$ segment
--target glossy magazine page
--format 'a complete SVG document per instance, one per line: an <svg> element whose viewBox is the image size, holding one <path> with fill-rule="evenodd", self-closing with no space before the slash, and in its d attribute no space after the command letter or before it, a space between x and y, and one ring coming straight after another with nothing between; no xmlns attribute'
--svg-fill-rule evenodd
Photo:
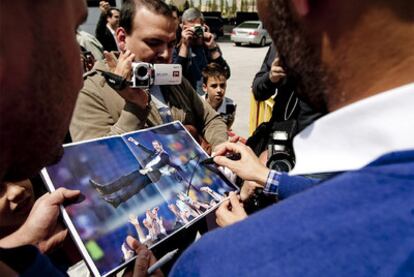
<svg viewBox="0 0 414 277"><path fill-rule="evenodd" d="M89 268L95 276L105 276L118 270L134 259L135 254L124 241L130 235L151 247L163 242L180 230L184 232L187 227L216 208L229 191L233 191L237 188L221 174L215 166L205 166L199 163L209 157L179 122L174 122L165 125L116 136L65 145L65 154L59 163L42 170L42 176L51 192L60 187L80 190L85 197L85 201L63 208L63 216L74 239L82 253Z"/></svg>

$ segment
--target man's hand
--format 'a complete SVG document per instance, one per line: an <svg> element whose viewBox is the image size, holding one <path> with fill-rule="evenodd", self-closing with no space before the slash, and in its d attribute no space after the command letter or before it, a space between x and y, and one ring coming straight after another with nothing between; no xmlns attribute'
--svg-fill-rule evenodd
<svg viewBox="0 0 414 277"><path fill-rule="evenodd" d="M205 29L203 37L204 45L209 49L211 49L217 47L217 45L215 41L214 34L211 33L208 26L206 25L204 25Z"/></svg>
<svg viewBox="0 0 414 277"><path fill-rule="evenodd" d="M69 190L64 188L60 188L53 192L45 194L36 201L26 221L17 231L6 237L0 240L0 247L8 248L31 244L38 246L41 252L46 252L63 242L67 234L67 230L62 228L57 222L60 211L59 206L60 205L67 201L75 201L80 195L80 191L76 190Z"/></svg>
<svg viewBox="0 0 414 277"><path fill-rule="evenodd" d="M227 131L228 137L228 141L234 143L240 142L241 143L246 144L246 140L245 138L238 135L234 132L230 130Z"/></svg>
<svg viewBox="0 0 414 277"><path fill-rule="evenodd" d="M99 9L100 9L102 13L107 13L110 8L110 6L109 2L105 1L100 1L99 4Z"/></svg>
<svg viewBox="0 0 414 277"><path fill-rule="evenodd" d="M148 248L144 245L140 243L135 239L130 236L128 236L126 240L129 246L135 251L137 255L133 269L128 270L127 269L123 275L125 277L141 277L148 276L147 273L148 268L156 262L156 258ZM160 269L157 269L151 276L159 277L164 276Z"/></svg>
<svg viewBox="0 0 414 277"><path fill-rule="evenodd" d="M180 43L179 51L178 55L181 57L186 58L189 54L189 47L191 44L191 43L194 33L192 28L188 26L183 25L182 28L181 38Z"/></svg>
<svg viewBox="0 0 414 277"><path fill-rule="evenodd" d="M130 142L136 144L134 145L139 145L139 142L134 139L133 137L128 137L127 141L128 140Z"/></svg>
<svg viewBox="0 0 414 277"><path fill-rule="evenodd" d="M269 79L270 79L272 83L276 83L280 81L282 79L286 77L286 75L282 67L280 65L279 67L280 60L277 56L272 63L271 68L269 74Z"/></svg>
<svg viewBox="0 0 414 277"><path fill-rule="evenodd" d="M193 28L192 27L184 26L183 27L181 34L181 46L187 47L187 49L190 45L194 34Z"/></svg>
<svg viewBox="0 0 414 277"><path fill-rule="evenodd" d="M216 147L214 153L215 153L214 162L220 166L227 167L237 175L243 179L250 181L254 181L262 185L266 183L268 175L270 170L260 162L253 151L247 146L241 143L236 143L226 142L221 144ZM223 156L228 152L241 153L241 159L237 161L231 160Z"/></svg>
<svg viewBox="0 0 414 277"><path fill-rule="evenodd" d="M112 53L104 53L107 64L110 72L122 77L124 79L130 80L132 76L132 63L135 59L135 55L129 50L124 51L126 52L121 53L117 61L115 59ZM138 88L132 88L128 87L121 91L117 91L121 97L130 102L138 106L140 109L145 110L149 103L149 94L143 90Z"/></svg>
<svg viewBox="0 0 414 277"><path fill-rule="evenodd" d="M254 193L256 188L263 188L263 186L258 184L258 183L251 181L244 181L240 191L240 197L241 201L244 201L248 199Z"/></svg>
<svg viewBox="0 0 414 277"><path fill-rule="evenodd" d="M146 168L144 168L139 170L139 172L143 175L149 174L148 173L153 171L154 170L150 167Z"/></svg>
<svg viewBox="0 0 414 277"><path fill-rule="evenodd" d="M132 225L136 226L134 225L139 225L139 223L137 217L132 214L130 214L129 217L129 221Z"/></svg>
<svg viewBox="0 0 414 277"><path fill-rule="evenodd" d="M117 65L117 59L114 53L115 52L112 52L104 51L104 58L105 62L108 67L110 72L113 73L115 72Z"/></svg>
<svg viewBox="0 0 414 277"><path fill-rule="evenodd" d="M206 29L206 30L204 33L204 39L203 37L204 44L210 51L210 56L213 61L221 56L221 54L217 47L218 47L213 34L212 33L211 34L207 25L204 25Z"/></svg>
<svg viewBox="0 0 414 277"><path fill-rule="evenodd" d="M211 189L205 186L206 187L202 187L201 186L200 191L204 192L208 192L212 190Z"/></svg>
<svg viewBox="0 0 414 277"><path fill-rule="evenodd" d="M130 80L132 75L132 63L135 59L135 54L134 54L129 50L124 51L126 52L121 53L116 64L115 71L114 69L113 73L118 75L125 79L126 79ZM111 65L115 62L111 61ZM106 62L109 64L109 61Z"/></svg>
<svg viewBox="0 0 414 277"><path fill-rule="evenodd" d="M217 210L216 213L216 222L219 226L224 227L233 224L246 218L248 216L247 215L243 207L243 205L239 200L238 196L233 192L230 192L229 197L229 199L223 202Z"/></svg>

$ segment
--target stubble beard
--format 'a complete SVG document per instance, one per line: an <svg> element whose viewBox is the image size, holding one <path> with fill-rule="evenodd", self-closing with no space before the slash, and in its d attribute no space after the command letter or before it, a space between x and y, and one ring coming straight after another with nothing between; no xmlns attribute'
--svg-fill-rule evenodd
<svg viewBox="0 0 414 277"><path fill-rule="evenodd" d="M330 75L321 61L319 47L312 44L306 35L303 29L295 18L287 0L271 0L268 9L272 16L268 16L266 22L280 58L282 65L286 72L289 79L292 79L295 84L295 91L300 98L311 106L317 111L324 113L328 111L327 104L328 91L334 88L336 82L334 76Z"/></svg>

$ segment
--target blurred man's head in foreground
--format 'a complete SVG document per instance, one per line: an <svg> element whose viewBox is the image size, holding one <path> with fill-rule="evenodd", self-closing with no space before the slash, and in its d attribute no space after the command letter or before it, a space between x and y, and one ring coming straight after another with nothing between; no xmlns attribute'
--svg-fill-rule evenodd
<svg viewBox="0 0 414 277"><path fill-rule="evenodd" d="M269 32L281 57L282 65L286 70L287 75L297 79L297 85L296 92L309 103L320 111L333 110L341 107L366 97L406 83L413 80L407 75L407 70L402 70L397 74L390 74L389 69L400 62L405 62L408 67L408 61L413 59L413 42L414 32L412 26L414 20L412 2L408 0L389 1L385 0L374 0L360 1L356 0L344 1L275 0L258 0L258 8L260 16Z"/></svg>
<svg viewBox="0 0 414 277"><path fill-rule="evenodd" d="M67 132L73 109L78 93L82 86L82 69L80 61L80 48L76 41L75 33L77 28L84 20L87 14L85 0L56 0L35 2L31 1L17 1L7 0L2 2L0 21L1 33L4 38L0 42L0 80L1 84L0 105L1 116L0 123L0 165L0 180L21 180L34 175L44 166L56 161L62 153L62 143Z"/></svg>

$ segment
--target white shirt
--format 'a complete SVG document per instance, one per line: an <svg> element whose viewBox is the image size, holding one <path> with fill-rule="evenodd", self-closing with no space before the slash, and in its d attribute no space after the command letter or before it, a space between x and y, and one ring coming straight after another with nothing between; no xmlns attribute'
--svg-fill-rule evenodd
<svg viewBox="0 0 414 277"><path fill-rule="evenodd" d="M312 173L341 171L358 169L389 152L414 149L414 82L370 97L369 97L332 112L316 121L301 132L294 138L293 145L296 157L296 164L294 169L288 174L292 175Z"/></svg>
<svg viewBox="0 0 414 277"><path fill-rule="evenodd" d="M112 29L110 25L108 23L106 26L111 33L114 39L114 40L116 43L118 50L119 52L120 50L118 44L117 38L116 35L116 31Z"/></svg>

